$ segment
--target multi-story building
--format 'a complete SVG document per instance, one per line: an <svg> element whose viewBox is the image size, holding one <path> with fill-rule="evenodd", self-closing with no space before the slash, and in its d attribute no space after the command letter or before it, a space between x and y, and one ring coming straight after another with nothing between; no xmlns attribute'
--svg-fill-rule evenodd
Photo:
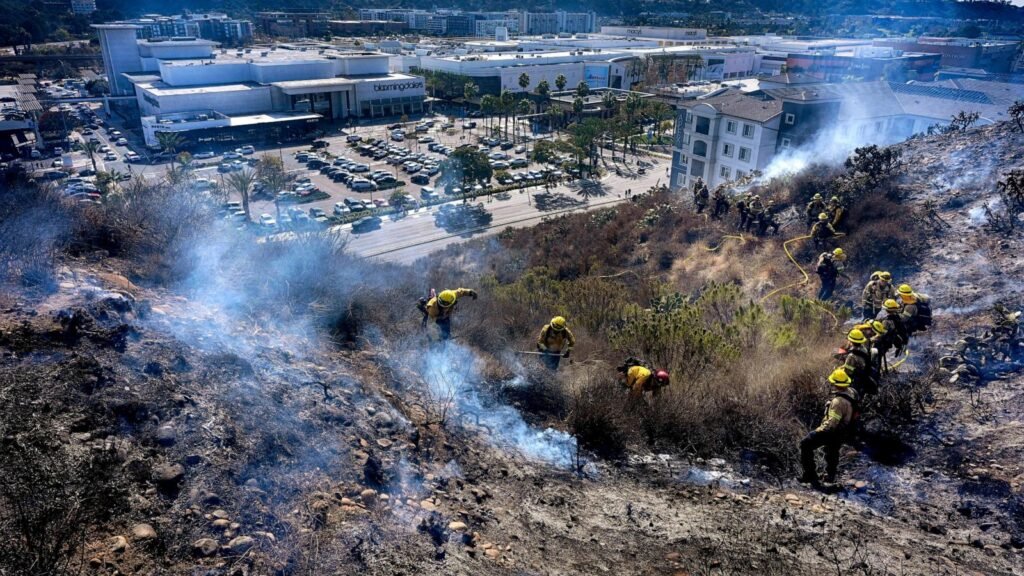
<svg viewBox="0 0 1024 576"><path fill-rule="evenodd" d="M135 96L147 145L154 146L157 132L181 133L191 145L207 139L280 139L303 133L320 122L351 117L388 116L423 112L426 85L421 77L388 72L389 54L370 52L342 52L325 47L280 46L264 49L217 49L214 42L194 38L135 40L132 27L124 25L96 25L112 90Z"/></svg>
<svg viewBox="0 0 1024 576"><path fill-rule="evenodd" d="M221 13L205 13L168 16L148 14L136 19L114 22L110 24L121 24L133 26L138 39L184 37L195 37L232 45L239 45L251 42L253 35L253 25L251 21L231 18Z"/></svg>
<svg viewBox="0 0 1024 576"><path fill-rule="evenodd" d="M770 170L776 161L788 161L798 156L823 160L842 158L857 146L868 144L888 145L948 122L959 112L978 112L982 124L1008 119L1007 108L1014 100L1024 98L1024 85L961 79L938 82L895 82L879 81L836 84L795 85L745 92L735 89L720 90L706 97L676 101L677 119L670 183L674 189L687 188L699 177L712 186L738 178L754 170Z"/></svg>
<svg viewBox="0 0 1024 576"><path fill-rule="evenodd" d="M764 170L774 157L782 112L782 102L763 94L749 94L734 89L713 97L691 101L680 107L677 119L672 163L671 186L678 189L687 187L700 177L711 186L741 177L755 170Z"/></svg>
<svg viewBox="0 0 1024 576"><path fill-rule="evenodd" d="M1022 46L1017 40L985 40L961 38L935 37L921 37L916 39L888 38L873 40L875 46L885 46L908 52L935 54L941 55L941 66L947 68L969 68L980 69L990 73L1008 73L1012 71L1015 57Z"/></svg>
<svg viewBox="0 0 1024 576"><path fill-rule="evenodd" d="M329 24L331 35L342 36L377 35L386 34L400 34L408 30L408 24L403 21L375 20L354 20L350 21L342 20L331 20Z"/></svg>
<svg viewBox="0 0 1024 576"><path fill-rule="evenodd" d="M526 35L533 35L556 34L559 32L559 19L557 14L553 12L549 13L541 13L524 11L519 14L519 32Z"/></svg>
<svg viewBox="0 0 1024 576"><path fill-rule="evenodd" d="M563 11L557 11L556 14L558 22L558 32L567 34L588 33L595 31L596 27L596 16L593 12L583 13L570 13Z"/></svg>
<svg viewBox="0 0 1024 576"><path fill-rule="evenodd" d="M91 14L97 10L95 0L70 0L70 8L72 13L80 15L86 15Z"/></svg>
<svg viewBox="0 0 1024 576"><path fill-rule="evenodd" d="M504 28L507 34L514 34L518 33L519 20L516 18L504 18L500 19L485 19L477 20L475 24L477 37L495 38L495 35L499 28Z"/></svg>
<svg viewBox="0 0 1024 576"><path fill-rule="evenodd" d="M320 12L297 11L272 11L258 12L255 17L257 26L260 31L270 36L295 38L312 37L321 37L329 32L329 14Z"/></svg>

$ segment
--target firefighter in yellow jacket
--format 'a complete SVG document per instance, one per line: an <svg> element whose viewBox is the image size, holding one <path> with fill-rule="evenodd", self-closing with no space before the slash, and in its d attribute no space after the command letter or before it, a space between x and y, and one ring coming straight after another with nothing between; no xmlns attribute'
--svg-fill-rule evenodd
<svg viewBox="0 0 1024 576"><path fill-rule="evenodd" d="M436 297L431 298L425 302L421 299L420 309L423 314L423 326L428 320L433 320L439 328L442 340L449 340L451 336L451 315L455 310L458 299L465 296L469 296L475 300L478 296L475 290L466 288L442 290Z"/></svg>
<svg viewBox="0 0 1024 576"><path fill-rule="evenodd" d="M826 481L830 483L835 482L838 466L840 448L847 437L855 419L858 400L857 392L850 387L852 380L842 367L833 371L828 380L832 388L832 396L826 407L825 415L820 425L809 433L800 443L800 454L803 473L800 481L815 486L820 486L815 461L815 450L822 447L825 449L826 473Z"/></svg>
<svg viewBox="0 0 1024 576"><path fill-rule="evenodd" d="M618 368L623 383L629 391L629 397L635 400L642 399L644 392L650 391L653 397L657 397L663 387L668 386L670 378L668 372L664 370L653 371L645 366L637 364L631 366L627 360L627 364Z"/></svg>
<svg viewBox="0 0 1024 576"><path fill-rule="evenodd" d="M574 336L567 326L565 318L561 316L556 316L541 329L537 344L537 350L545 355L541 356L544 364L551 370L557 370L562 357L569 358L572 348L576 345Z"/></svg>

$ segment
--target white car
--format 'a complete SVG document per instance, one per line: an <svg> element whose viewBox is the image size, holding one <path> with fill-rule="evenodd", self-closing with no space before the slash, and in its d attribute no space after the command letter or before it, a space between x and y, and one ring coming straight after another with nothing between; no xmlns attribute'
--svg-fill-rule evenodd
<svg viewBox="0 0 1024 576"><path fill-rule="evenodd" d="M193 157L197 159L204 159L213 158L216 154L212 151L205 151L196 153Z"/></svg>
<svg viewBox="0 0 1024 576"><path fill-rule="evenodd" d="M269 228L275 227L277 223L273 216L269 214L265 213L260 215L260 225Z"/></svg>
<svg viewBox="0 0 1024 576"><path fill-rule="evenodd" d="M110 162L117 161L118 158L116 154L112 152L107 152L104 157L104 160Z"/></svg>
<svg viewBox="0 0 1024 576"><path fill-rule="evenodd" d="M361 136L356 134L352 134L347 136L346 140L351 143L358 142L362 140Z"/></svg>
<svg viewBox="0 0 1024 576"><path fill-rule="evenodd" d="M127 152L124 157L125 161L130 162L136 162L140 160L140 159L139 155L133 152Z"/></svg>
<svg viewBox="0 0 1024 576"><path fill-rule="evenodd" d="M250 155L255 153L255 149L252 145L248 145L240 148L235 151L243 155Z"/></svg>
<svg viewBox="0 0 1024 576"><path fill-rule="evenodd" d="M236 159L241 158L241 154L236 151L231 151L223 153L223 160L232 160Z"/></svg>
<svg viewBox="0 0 1024 576"><path fill-rule="evenodd" d="M395 131L391 133L391 139L395 141L402 141L405 139L405 135L403 132L399 131Z"/></svg>
<svg viewBox="0 0 1024 576"><path fill-rule="evenodd" d="M112 150L110 146L103 144L99 149L99 151L103 153L107 153L111 151Z"/></svg>
<svg viewBox="0 0 1024 576"><path fill-rule="evenodd" d="M117 139L116 144L119 146L127 146L128 142L124 137Z"/></svg>

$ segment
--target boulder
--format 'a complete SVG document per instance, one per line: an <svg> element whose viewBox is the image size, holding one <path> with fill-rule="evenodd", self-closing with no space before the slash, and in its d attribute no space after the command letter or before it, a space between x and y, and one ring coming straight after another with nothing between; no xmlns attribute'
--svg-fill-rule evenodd
<svg viewBox="0 0 1024 576"><path fill-rule="evenodd" d="M110 550L115 553L123 553L127 549L128 543L127 539L123 536L118 535L112 538L110 542Z"/></svg>
<svg viewBox="0 0 1024 576"><path fill-rule="evenodd" d="M205 557L214 555L220 547L216 540L209 538L202 538L194 542L192 546L193 552L196 556Z"/></svg>
<svg viewBox="0 0 1024 576"><path fill-rule="evenodd" d="M228 550L234 554L242 554L249 550L255 543L255 541L252 537L246 536L239 536L228 542L227 546Z"/></svg>
<svg viewBox="0 0 1024 576"><path fill-rule="evenodd" d="M176 441L176 431L174 427L170 425L165 425L158 428L155 435L158 443L163 446L172 446Z"/></svg>
<svg viewBox="0 0 1024 576"><path fill-rule="evenodd" d="M165 464L154 467L152 471L152 478L155 483L165 487L174 486L181 482L185 475L185 468L180 464Z"/></svg>
<svg viewBox="0 0 1024 576"><path fill-rule="evenodd" d="M155 529L150 524L144 523L133 525L132 532L133 539L140 541L155 539L157 536Z"/></svg>

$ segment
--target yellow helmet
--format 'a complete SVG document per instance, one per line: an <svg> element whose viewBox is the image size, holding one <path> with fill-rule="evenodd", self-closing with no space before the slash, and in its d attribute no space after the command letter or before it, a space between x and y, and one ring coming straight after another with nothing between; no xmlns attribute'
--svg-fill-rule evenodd
<svg viewBox="0 0 1024 576"><path fill-rule="evenodd" d="M898 289L899 294L904 295L909 295L913 294L913 290L909 284L901 284Z"/></svg>
<svg viewBox="0 0 1024 576"><path fill-rule="evenodd" d="M437 300L440 306L447 308L455 304L457 297L455 291L451 290L444 290L438 295Z"/></svg>
<svg viewBox="0 0 1024 576"><path fill-rule="evenodd" d="M564 317L560 316L556 316L550 320L550 325L553 330L560 332L566 328L566 321Z"/></svg>
<svg viewBox="0 0 1024 576"><path fill-rule="evenodd" d="M880 335L886 334L887 330L884 324L878 320L874 320L870 322L872 330L877 334Z"/></svg>
<svg viewBox="0 0 1024 576"><path fill-rule="evenodd" d="M830 198L830 202L837 203L840 201L839 197L837 196L833 196Z"/></svg>
<svg viewBox="0 0 1024 576"><path fill-rule="evenodd" d="M833 250L833 256L841 259L845 258L845 253L841 248L837 248Z"/></svg>
<svg viewBox="0 0 1024 576"><path fill-rule="evenodd" d="M884 301L883 306L887 311L895 311L899 310L899 304L893 299L888 299Z"/></svg>
<svg viewBox="0 0 1024 576"><path fill-rule="evenodd" d="M878 273L879 280L880 279L888 282L892 280L892 276L890 272L886 271L883 271Z"/></svg>
<svg viewBox="0 0 1024 576"><path fill-rule="evenodd" d="M829 220L828 214L823 212L819 214L818 219L820 221L825 221Z"/></svg>
<svg viewBox="0 0 1024 576"><path fill-rule="evenodd" d="M849 387L851 383L851 378L842 367L835 369L828 378L828 380L833 386L844 388Z"/></svg>
<svg viewBox="0 0 1024 576"><path fill-rule="evenodd" d="M867 338L866 338L861 330L854 328L848 334L848 341L854 344L863 344L867 342Z"/></svg>
<svg viewBox="0 0 1024 576"><path fill-rule="evenodd" d="M823 198L821 194L820 193L816 193L813 197L813 200L822 200Z"/></svg>

